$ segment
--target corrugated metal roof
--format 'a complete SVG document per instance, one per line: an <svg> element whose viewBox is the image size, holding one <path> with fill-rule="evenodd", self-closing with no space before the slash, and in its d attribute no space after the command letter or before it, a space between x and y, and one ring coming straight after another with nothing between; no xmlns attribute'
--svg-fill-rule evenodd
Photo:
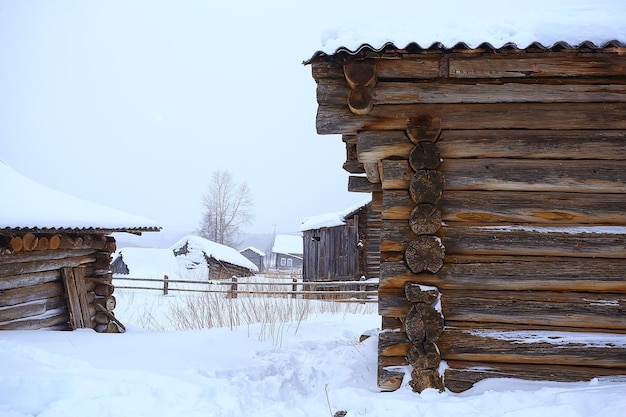
<svg viewBox="0 0 626 417"><path fill-rule="evenodd" d="M557 42L548 47L539 42L534 42L525 47L521 48L514 43L506 43L497 47L488 42L484 42L473 48L463 42L459 42L451 46L447 46L440 42L436 42L426 47L414 42L412 42L403 47L398 47L392 42L388 42L379 47L375 47L366 43L362 44L357 48L353 50L345 47L339 47L331 54L321 51L315 52L312 57L303 63L308 64L331 57L363 56L387 54L416 54L426 52L440 51L447 52L461 51L474 52L497 53L517 51L534 52L557 52L565 50L586 50L595 51L618 48L626 48L626 44L617 40L613 40L602 44L598 45L590 41L586 41L573 45L563 41Z"/></svg>

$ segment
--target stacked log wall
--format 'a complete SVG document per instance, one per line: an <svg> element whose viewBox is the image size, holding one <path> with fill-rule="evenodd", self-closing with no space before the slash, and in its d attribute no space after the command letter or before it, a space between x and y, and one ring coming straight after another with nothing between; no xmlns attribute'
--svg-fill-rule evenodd
<svg viewBox="0 0 626 417"><path fill-rule="evenodd" d="M113 295L112 276L109 269L111 254L115 249L115 239L102 235L90 234L0 233L0 330L57 329L93 328L99 331L116 331L123 330L123 325L114 318L115 299Z"/></svg>
<svg viewBox="0 0 626 417"><path fill-rule="evenodd" d="M399 388L403 372L393 368L408 364L412 344L406 336L406 319L412 308L405 291L407 283L434 286L441 292L441 307L446 327L436 343L441 357L448 365L444 379L446 387L457 392L469 388L475 381L491 376L560 380L579 380L601 375L626 374L626 165L626 51L620 47L600 49L469 51L423 51L414 55L400 51L386 59L385 54L357 55L343 59L328 59L312 63L313 76L318 83L318 133L342 134L348 156L343 168L356 175L349 178L349 190L382 195L379 306L383 327L379 349L379 385L385 389ZM408 225L416 203L409 189L416 174L409 161L416 145L406 132L412 118L425 116L441 119L441 129L435 144L441 158L439 169L445 178L439 203L442 225L436 232L446 250L440 270L415 272L407 266L405 250L418 236Z"/></svg>

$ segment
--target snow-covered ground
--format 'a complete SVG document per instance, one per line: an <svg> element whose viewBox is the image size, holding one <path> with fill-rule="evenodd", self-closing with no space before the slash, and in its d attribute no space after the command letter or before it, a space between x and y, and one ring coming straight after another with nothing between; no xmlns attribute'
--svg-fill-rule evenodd
<svg viewBox="0 0 626 417"><path fill-rule="evenodd" d="M376 386L377 349L376 334L380 319L371 307L341 307L330 313L310 306L307 314L289 321L280 318L275 322L186 331L153 331L137 327L138 317L150 314L155 321L164 321L173 305L186 303L188 293L164 297L156 292L125 290L116 293L118 299L117 316L129 326L126 334L99 334L89 330L69 332L45 331L0 331L0 417L131 416L135 417L210 416L331 416L345 410L348 416L425 416L570 417L585 416L620 417L626 415L626 379L599 379L571 384L497 379L484 381L462 394L429 390L417 395L406 385L396 392L379 392ZM292 303L298 309L308 302L283 299L277 303ZM359 336L372 331L373 336L360 343ZM225 302L243 303L242 298Z"/></svg>

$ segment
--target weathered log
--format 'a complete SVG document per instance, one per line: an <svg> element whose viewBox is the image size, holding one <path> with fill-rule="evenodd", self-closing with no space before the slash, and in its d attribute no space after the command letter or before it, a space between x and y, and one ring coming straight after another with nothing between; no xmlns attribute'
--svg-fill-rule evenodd
<svg viewBox="0 0 626 417"><path fill-rule="evenodd" d="M54 281L59 280L60 276L60 272L57 269L52 271L36 272L35 273L21 274L5 276L0 279L0 291L43 284Z"/></svg>
<svg viewBox="0 0 626 417"><path fill-rule="evenodd" d="M412 378L409 384L415 392L420 393L426 389L431 388L436 389L440 391L444 391L445 387L442 378L437 369L425 369L413 368L411 375Z"/></svg>
<svg viewBox="0 0 626 417"><path fill-rule="evenodd" d="M400 388L402 384L404 376L404 372L398 370L388 369L384 367L378 367L377 378L377 387L383 391L394 391Z"/></svg>
<svg viewBox="0 0 626 417"><path fill-rule="evenodd" d="M441 50L431 53L422 53L401 59L371 59L364 61L376 66L376 73L380 79L400 79L405 80L434 79L439 77L460 78L458 79L491 78L498 79L503 78L528 79L534 82L538 79L552 77L584 77L588 79L592 77L612 77L626 73L626 64L621 56L615 53L603 53L595 51L588 53L574 49L538 54L532 54L515 52L492 54L488 60L480 54L445 52L448 63L448 70L442 75L440 70ZM343 65L339 62L320 61L311 63L312 75L316 80L344 77Z"/></svg>
<svg viewBox="0 0 626 417"><path fill-rule="evenodd" d="M522 103L526 102L551 103L622 102L626 101L626 86L622 80L601 78L597 79L571 79L565 84L562 79L530 80L517 80L506 82L499 80L472 80L468 82L461 82L457 80L439 81L379 81L372 95L373 105L443 104L470 103ZM345 103L351 89L340 79L326 79L318 82L316 95L319 103L326 105L339 105Z"/></svg>
<svg viewBox="0 0 626 417"><path fill-rule="evenodd" d="M67 329L68 315L66 310L63 310L51 315L46 315L43 317L31 316L38 318L22 319L15 321L11 321L0 324L0 330L35 330L53 328L57 328L61 330Z"/></svg>
<svg viewBox="0 0 626 417"><path fill-rule="evenodd" d="M433 342L425 342L420 344L411 344L408 349L407 354L407 360L413 368L422 369L436 369L440 366L441 358L437 345Z"/></svg>
<svg viewBox="0 0 626 417"><path fill-rule="evenodd" d="M405 332L395 331L384 331L379 333L378 342L378 356L392 357L401 356L406 356L410 343Z"/></svg>
<svg viewBox="0 0 626 417"><path fill-rule="evenodd" d="M343 70L346 82L351 89L355 89L359 87L373 87L376 83L377 79L376 72L376 64L365 62L355 62L344 65Z"/></svg>
<svg viewBox="0 0 626 417"><path fill-rule="evenodd" d="M442 129L533 129L537 128L562 130L587 129L622 130L626 129L626 103L522 103L498 104L442 104L384 105L375 106L369 114L362 116L354 116L346 106L335 106L319 105L315 125L319 134L354 134L364 130L401 130L407 127L404 121L416 114L435 114L442 119Z"/></svg>
<svg viewBox="0 0 626 417"><path fill-rule="evenodd" d="M363 165L365 172L367 178L370 183L380 183L381 181L381 177L378 163L364 163Z"/></svg>
<svg viewBox="0 0 626 417"><path fill-rule="evenodd" d="M484 291L462 290L447 290L442 293L441 301L443 313L445 320L482 323L500 323L530 325L546 325L577 328L626 330L626 322L623 318L623 312L626 307L626 294L600 294L575 292L523 291Z"/></svg>
<svg viewBox="0 0 626 417"><path fill-rule="evenodd" d="M373 105L372 95L371 91L369 87L358 87L351 90L348 96L347 104L349 109L353 114L358 115L365 115L369 113L373 108L374 104Z"/></svg>
<svg viewBox="0 0 626 417"><path fill-rule="evenodd" d="M425 342L435 342L443 332L444 320L440 313L430 305L419 303L414 303L407 314L405 324L405 331L409 340L416 346Z"/></svg>
<svg viewBox="0 0 626 417"><path fill-rule="evenodd" d="M38 239L34 234L30 233L26 233L22 238L23 244L23 249L28 252L29 252L37 248Z"/></svg>
<svg viewBox="0 0 626 417"><path fill-rule="evenodd" d="M46 250L50 249L50 242L48 237L44 236L40 236L38 239L38 241L36 249L39 250Z"/></svg>
<svg viewBox="0 0 626 417"><path fill-rule="evenodd" d="M437 148L432 142L420 142L414 146L409 155L408 161L411 167L414 171L425 170L434 170L439 166L441 159Z"/></svg>
<svg viewBox="0 0 626 417"><path fill-rule="evenodd" d="M104 313L106 316L120 328L121 332L125 332L126 330L125 326L118 320L112 312L108 310L104 307L100 305L96 304L96 309L100 312Z"/></svg>
<svg viewBox="0 0 626 417"><path fill-rule="evenodd" d="M415 172L409 183L409 194L414 202L419 205L426 203L436 205L440 199L442 195L445 183L444 173L440 170L422 170Z"/></svg>
<svg viewBox="0 0 626 417"><path fill-rule="evenodd" d="M418 235L417 235L408 227L406 222L400 221L388 221L383 223L380 236L380 250L383 252L388 252L392 251L399 252L404 252L410 242L416 239Z"/></svg>
<svg viewBox="0 0 626 417"><path fill-rule="evenodd" d="M98 311L95 315L93 320L99 325L103 325L101 324L107 325L109 322L110 321L108 316L103 312L102 311ZM97 312L97 308L96 306L96 310Z"/></svg>
<svg viewBox="0 0 626 417"><path fill-rule="evenodd" d="M623 227L609 228L593 227L572 229L565 227L521 227L510 226L478 227L464 226L456 227L451 224L440 229L439 234L446 248L446 252L451 255L510 255L533 256L557 256L615 258L626 258L626 234Z"/></svg>
<svg viewBox="0 0 626 417"><path fill-rule="evenodd" d="M58 235L52 235L49 239L49 247L51 250L55 250L60 248L61 242L61 237Z"/></svg>
<svg viewBox="0 0 626 417"><path fill-rule="evenodd" d="M440 210L434 205L428 203L424 203L416 206L412 211L409 220L409 225L413 233L417 235L434 234L440 229L442 222L442 215Z"/></svg>
<svg viewBox="0 0 626 417"><path fill-rule="evenodd" d="M424 286L414 282L407 282L404 287L405 295L407 299L410 303L422 303L428 305L433 305L438 299L440 294L437 288L429 287L424 287Z"/></svg>
<svg viewBox="0 0 626 417"><path fill-rule="evenodd" d="M424 115L409 117L407 120L406 133L411 141L416 144L423 141L436 142L441 132L442 124L441 118L432 114L422 114Z"/></svg>
<svg viewBox="0 0 626 417"><path fill-rule="evenodd" d="M626 281L623 276L626 269L626 259L599 259L589 258L480 256L474 257L452 256L447 255L442 268L435 274L422 273L417 275L410 271L404 262L381 262L379 290L380 294L402 294L406 286L414 282L437 287L440 291L472 289L477 290L543 291L570 291L574 289L581 292L602 293L626 293Z"/></svg>
<svg viewBox="0 0 626 417"><path fill-rule="evenodd" d="M626 375L626 368L606 368L587 366L594 364L587 359L584 366L539 365L520 363L514 363L472 362L447 360L448 367L444 373L445 387L454 392L461 392L471 388L474 383L487 378L518 378L528 380L570 382L588 381L593 378L604 376Z"/></svg>
<svg viewBox="0 0 626 417"><path fill-rule="evenodd" d="M23 304L16 305L0 309L0 322L8 322L18 320L35 316L45 313L46 309L46 300L41 300L37 301L34 301Z"/></svg>
<svg viewBox="0 0 626 417"><path fill-rule="evenodd" d="M513 327L508 330L496 329L478 326L471 329L464 329L446 326L446 329L437 342L442 359L449 360L506 363L517 363L551 365L578 365L587 364L592 357L593 366L611 368L626 368L626 334L591 333L536 330L526 327Z"/></svg>
<svg viewBox="0 0 626 417"><path fill-rule="evenodd" d="M381 177L382 187L385 191L395 189L408 190L409 186L409 182L416 173L411 169L406 160L401 161L393 160L382 160L382 173Z"/></svg>
<svg viewBox="0 0 626 417"><path fill-rule="evenodd" d="M2 290L1 294L2 300L2 307L20 304L60 296L63 292L63 286L60 281L44 282L43 283L10 289Z"/></svg>
<svg viewBox="0 0 626 417"><path fill-rule="evenodd" d="M10 243L11 249L15 252L20 252L23 248L23 241L21 237L19 236L15 236L11 238Z"/></svg>
<svg viewBox="0 0 626 417"><path fill-rule="evenodd" d="M542 160L477 159L446 159L438 170L427 172L445 172L444 190L469 191L510 191L571 192L574 188L577 192L596 193L626 193L626 172L621 161ZM407 178L405 172L412 172L407 160L383 160L382 188L386 190L391 189L409 189L411 179Z"/></svg>
<svg viewBox="0 0 626 417"><path fill-rule="evenodd" d="M110 296L113 294L114 290L114 285L101 282L97 283L94 289L94 293L99 296Z"/></svg>
<svg viewBox="0 0 626 417"><path fill-rule="evenodd" d="M353 192L364 192L368 193L380 191L381 189L381 184L375 184L368 181L367 177L363 176L350 176L348 179L348 191Z"/></svg>
<svg viewBox="0 0 626 417"><path fill-rule="evenodd" d="M110 295L108 296L95 298L94 303L102 306L108 310L108 311L112 311L115 309L116 305L116 299L114 296Z"/></svg>
<svg viewBox="0 0 626 417"><path fill-rule="evenodd" d="M423 271L436 272L442 267L445 254L445 249L438 237L427 235L421 235L407 245L404 255L405 261L410 270L415 273L419 273Z"/></svg>
<svg viewBox="0 0 626 417"><path fill-rule="evenodd" d="M70 249L75 248L75 244L73 239L70 236L66 235L62 235L60 239L60 246L58 246L62 249Z"/></svg>
<svg viewBox="0 0 626 417"><path fill-rule="evenodd" d="M626 159L626 149L624 145L625 131L621 130L610 131L604 130L514 130L495 129L491 130L447 130L442 132L437 143L437 148L442 159L473 158L520 158L527 159L622 160ZM374 162L386 159L408 159L413 146L407 137L405 131L400 130L380 131L359 131L357 138L356 156L359 162Z"/></svg>

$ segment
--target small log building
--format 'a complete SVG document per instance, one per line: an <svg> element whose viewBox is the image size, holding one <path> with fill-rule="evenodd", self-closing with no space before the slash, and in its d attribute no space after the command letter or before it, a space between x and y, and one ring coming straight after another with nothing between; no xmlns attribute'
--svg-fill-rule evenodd
<svg viewBox="0 0 626 417"><path fill-rule="evenodd" d="M113 312L116 303L110 268L111 254L115 251L116 243L111 234L117 232L126 232L136 234L161 229L149 220L111 209L63 194L42 186L24 177L0 161L0 285L0 330L54 329L69 330L80 328L92 328L100 332L118 332L125 328L115 317Z"/></svg>
<svg viewBox="0 0 626 417"><path fill-rule="evenodd" d="M393 367L411 365L411 385L417 392L429 387L462 391L488 376L563 381L573 381L626 373L626 47L617 40L598 46L588 41L574 46L560 42L548 47L535 42L524 49L510 43L497 48L486 43L473 48L461 43L448 48L440 43L424 48L414 42L403 48L388 43L379 50L364 44L355 51L342 48L331 54L317 53L308 61L317 85L317 133L342 135L347 150L348 190L372 194L372 201L381 205L381 220L379 311L383 329L379 336L379 388L390 391L400 387L404 374Z"/></svg>
<svg viewBox="0 0 626 417"><path fill-rule="evenodd" d="M346 212L315 216L306 220L301 227L303 235L303 281L358 281L364 276L366 280L371 277L378 278L379 274L380 211L370 201Z"/></svg>
<svg viewBox="0 0 626 417"><path fill-rule="evenodd" d="M241 254L247 259L257 266L259 272L263 272L265 265L265 253L254 247L250 246L240 251Z"/></svg>
<svg viewBox="0 0 626 417"><path fill-rule="evenodd" d="M229 279L233 277L245 277L255 275L258 271L258 267L241 254L236 249L196 236L186 236L170 247L176 257L180 257L188 261L187 269L208 268L208 280L216 280Z"/></svg>

